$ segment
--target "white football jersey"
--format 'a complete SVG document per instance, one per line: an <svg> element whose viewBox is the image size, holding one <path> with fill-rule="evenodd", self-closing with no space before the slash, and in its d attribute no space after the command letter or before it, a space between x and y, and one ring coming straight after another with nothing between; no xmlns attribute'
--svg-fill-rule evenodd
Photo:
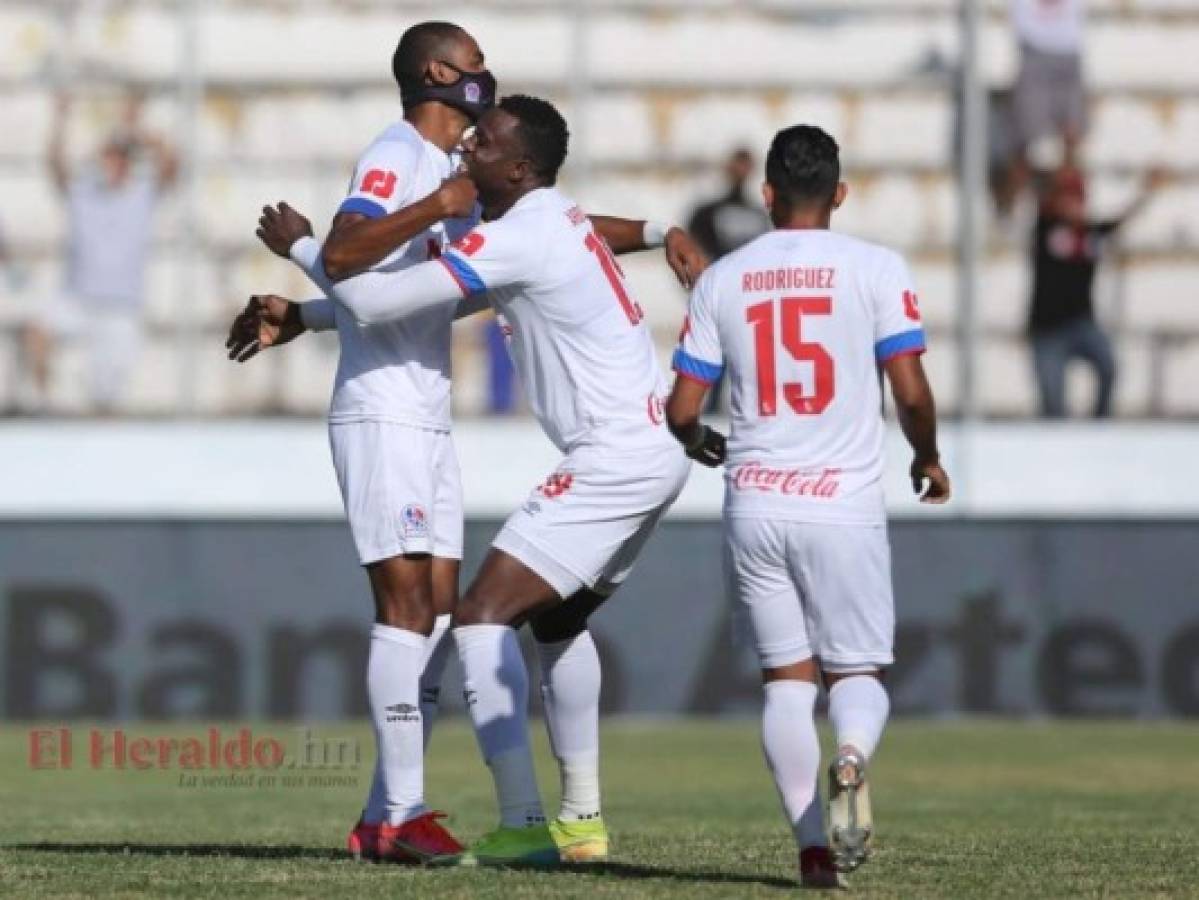
<svg viewBox="0 0 1199 900"><path fill-rule="evenodd" d="M619 455L674 444L663 423L662 400L667 386L644 317L606 243L594 231L589 220L573 201L551 187L528 192L500 219L482 223L458 242L441 259L467 296L484 291L505 326L509 349L532 411L554 444L565 453L583 444L600 445Z"/></svg>
<svg viewBox="0 0 1199 900"><path fill-rule="evenodd" d="M405 319L373 325L360 325L348 311L338 304L334 309L341 350L329 416L330 422L383 421L442 430L451 425L450 378L452 307L429 310ZM432 193L455 169L459 160L427 141L407 121L400 120L381 133L358 160L348 194L338 211L360 213L374 219L392 213ZM437 257L449 243L467 233L478 219L440 222L400 247L373 268L377 271L396 271Z"/></svg>
<svg viewBox="0 0 1199 900"><path fill-rule="evenodd" d="M691 295L688 319L672 364L679 376L713 384L727 365L731 390L731 428L726 466L726 515L765 517L809 522L876 523L885 520L881 485L883 438L880 364L898 355L924 352L925 341L912 280L904 260L894 251L837 233L818 230L774 230L718 261L701 276Z"/></svg>

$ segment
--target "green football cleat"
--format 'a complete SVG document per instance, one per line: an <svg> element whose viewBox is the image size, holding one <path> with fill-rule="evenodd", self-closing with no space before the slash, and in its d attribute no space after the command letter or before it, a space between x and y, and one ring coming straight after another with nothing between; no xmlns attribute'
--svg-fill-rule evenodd
<svg viewBox="0 0 1199 900"><path fill-rule="evenodd" d="M607 861L609 854L609 837L602 818L569 821L558 818L549 823L549 831L555 842L562 862L572 864L597 863Z"/></svg>
<svg viewBox="0 0 1199 900"><path fill-rule="evenodd" d="M560 864L558 848L546 824L537 824L523 827L500 827L479 839L461 859L461 865L500 866L537 866L552 867Z"/></svg>

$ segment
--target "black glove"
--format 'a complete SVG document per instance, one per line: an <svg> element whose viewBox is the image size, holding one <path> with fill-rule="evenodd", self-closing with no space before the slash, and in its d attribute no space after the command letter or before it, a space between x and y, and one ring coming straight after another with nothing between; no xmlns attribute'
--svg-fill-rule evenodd
<svg viewBox="0 0 1199 900"><path fill-rule="evenodd" d="M706 425L702 425L698 438L689 446L685 448L686 455L695 461L708 467L718 467L724 463L727 453L726 436Z"/></svg>

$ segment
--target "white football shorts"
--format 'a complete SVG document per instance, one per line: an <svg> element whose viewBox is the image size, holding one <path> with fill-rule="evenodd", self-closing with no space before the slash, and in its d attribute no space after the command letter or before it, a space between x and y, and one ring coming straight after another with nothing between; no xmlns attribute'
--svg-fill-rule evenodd
<svg viewBox="0 0 1199 900"><path fill-rule="evenodd" d="M535 488L521 508L512 514L491 545L517 559L549 583L563 600L586 588L603 595L611 594L627 576L654 528L684 487L691 464L677 444L660 450L622 458L594 448L582 448L568 454L544 483Z"/></svg>
<svg viewBox="0 0 1199 900"><path fill-rule="evenodd" d="M460 469L450 433L380 421L363 421L328 425L333 461L352 535L362 565L405 554L425 554L461 560L463 547L463 511Z"/></svg>
<svg viewBox="0 0 1199 900"><path fill-rule="evenodd" d="M725 570L734 604L735 631L752 638L763 669L789 665L814 656L826 672L847 673L884 667L893 663L894 615L889 543L885 526L816 524L762 518L740 517L725 519Z"/></svg>

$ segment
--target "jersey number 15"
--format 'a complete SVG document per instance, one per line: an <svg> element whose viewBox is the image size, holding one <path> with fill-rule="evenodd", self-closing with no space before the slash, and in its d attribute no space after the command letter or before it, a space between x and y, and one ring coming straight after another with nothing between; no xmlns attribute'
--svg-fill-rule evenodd
<svg viewBox="0 0 1199 900"><path fill-rule="evenodd" d="M803 316L831 315L831 296L797 298L782 298L778 304L781 314L781 342L783 349L795 359L812 363L814 376L811 394L805 393L803 384L792 382L782 384L783 397L794 412L800 415L819 415L829 406L835 394L834 360L821 344L802 341L801 326ZM761 416L775 416L778 410L778 396L776 350L776 303L772 300L756 304L746 309L746 320L753 329L757 369L758 411Z"/></svg>

